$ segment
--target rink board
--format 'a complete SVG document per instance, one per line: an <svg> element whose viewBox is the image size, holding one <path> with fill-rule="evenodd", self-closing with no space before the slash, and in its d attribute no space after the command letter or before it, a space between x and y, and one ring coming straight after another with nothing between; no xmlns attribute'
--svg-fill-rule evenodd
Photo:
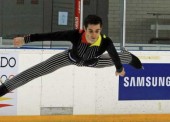
<svg viewBox="0 0 170 122"><path fill-rule="evenodd" d="M115 69L114 67L110 67L101 69L88 68L84 67L78 67L70 66L61 69L41 78L38 78L31 82L19 88L11 94L7 94L1 102L1 104L8 104L13 106L2 107L0 111L0 122L47 122L117 122L170 122L170 111L169 107L170 105L169 98L168 94L160 96L146 96L139 94L140 97L136 98L136 91L131 91L135 94L126 94L125 89L126 91L135 90L139 88L143 91L149 90L148 91L152 90L151 85L150 87L142 86L144 84L140 84L140 86L135 86L132 81L132 86L125 87L130 82L126 80L122 80L114 75ZM158 74L160 78L168 77L167 86L155 86L156 91L160 91L161 88L169 90L169 78L169 74L165 74L161 68L162 73L157 74L159 68L152 70L147 70L147 68L158 67L165 65L170 68L169 60L170 56L170 51L165 52L145 51L141 52L137 51L133 51L134 54L138 56L141 60L145 67L144 74L135 70L125 66L127 74L126 77L130 78L156 77ZM16 65L16 69L13 71L17 73L20 72L35 64L40 62L61 51L59 50L12 50L5 50L1 52L2 59L5 63L1 66L6 66L6 59L11 60L10 66L14 66L15 62L12 57L14 57L18 65ZM10 77L16 74L8 71L11 71L10 67L6 67L3 72L1 68L2 75ZM56 113L45 115L43 110L47 108L50 110L54 109ZM61 108L65 108L65 110L69 110L69 115L62 115L68 113L68 111L63 111L66 113L57 114ZM122 94L127 96L121 97ZM154 74L149 74L153 71ZM122 90L122 83L124 85ZM58 90L54 92L55 88ZM5 99L7 98L13 98L11 99ZM134 98L129 98L132 96ZM141 79L139 83L141 83Z"/></svg>

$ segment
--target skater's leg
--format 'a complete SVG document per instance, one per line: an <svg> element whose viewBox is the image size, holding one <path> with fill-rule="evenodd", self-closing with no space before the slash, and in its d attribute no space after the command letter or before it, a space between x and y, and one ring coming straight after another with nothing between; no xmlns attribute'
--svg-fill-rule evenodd
<svg viewBox="0 0 170 122"><path fill-rule="evenodd" d="M15 76L11 79L10 80L6 80L0 88L0 96L4 95L8 91L14 90L15 89L19 87L36 78L47 74L52 72L60 68L71 64L69 59L68 58L68 52L66 51L61 53L60 53L53 56L45 61L42 62L22 72Z"/></svg>
<svg viewBox="0 0 170 122"><path fill-rule="evenodd" d="M136 56L125 50L121 51L123 52L118 53L122 64L129 64L134 67L138 69L141 69L142 67L142 65L140 61ZM98 68L101 68L111 66L115 65L114 64L114 63L109 55L107 54L108 53L104 54L100 57L96 66L94 67Z"/></svg>

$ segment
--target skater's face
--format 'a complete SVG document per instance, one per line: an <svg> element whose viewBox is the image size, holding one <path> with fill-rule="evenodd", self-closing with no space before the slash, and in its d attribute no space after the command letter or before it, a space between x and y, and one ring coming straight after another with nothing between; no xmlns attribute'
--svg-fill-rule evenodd
<svg viewBox="0 0 170 122"><path fill-rule="evenodd" d="M102 29L100 24L88 24L87 28L85 27L84 26L86 40L91 44L95 43L100 35Z"/></svg>

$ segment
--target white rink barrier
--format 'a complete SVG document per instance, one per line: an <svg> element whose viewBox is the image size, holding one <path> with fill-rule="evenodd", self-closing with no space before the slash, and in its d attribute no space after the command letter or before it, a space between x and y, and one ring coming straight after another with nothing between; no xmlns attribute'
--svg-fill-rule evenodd
<svg viewBox="0 0 170 122"><path fill-rule="evenodd" d="M6 95L0 98L0 115L34 115L57 114L89 115L104 114L159 114L170 113L170 101L169 103L170 97L169 91L170 83L170 75L169 71L170 67L169 61L170 57L170 51L131 51L140 58L144 66L144 70L137 70L125 64L125 69L127 74L125 77L121 78L115 76L115 66L99 69L93 68L72 66L68 66L60 69L52 73L34 80ZM4 81L6 77L11 77L24 70L38 63L63 50L40 50L36 49L32 50L28 49L8 49L1 49L0 60L1 58L1 76Z"/></svg>

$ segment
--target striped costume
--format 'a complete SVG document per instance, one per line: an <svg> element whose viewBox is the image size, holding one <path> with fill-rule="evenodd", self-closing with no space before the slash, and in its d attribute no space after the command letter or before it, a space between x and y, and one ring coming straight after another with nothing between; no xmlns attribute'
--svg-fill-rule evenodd
<svg viewBox="0 0 170 122"><path fill-rule="evenodd" d="M68 31L62 31L50 33L42 34L32 34L23 38L25 39L25 43L28 43L36 41L44 41L48 40L59 41L70 41L72 44L72 48L57 54L42 62L22 72L11 79L4 82L0 87L0 97L8 92L13 90L23 85L36 78L50 73L55 71L56 70L65 66L71 65L84 66L90 67L101 68L115 65L117 73L118 72L122 72L123 68L122 64L129 64L139 69L143 67L139 59L130 53L126 51L125 50L119 53L118 54L110 38L106 37L106 36L101 34L98 39L94 44L88 44L85 38L85 33L83 32L80 33L79 30L70 30ZM107 54L103 54L106 50Z"/></svg>

